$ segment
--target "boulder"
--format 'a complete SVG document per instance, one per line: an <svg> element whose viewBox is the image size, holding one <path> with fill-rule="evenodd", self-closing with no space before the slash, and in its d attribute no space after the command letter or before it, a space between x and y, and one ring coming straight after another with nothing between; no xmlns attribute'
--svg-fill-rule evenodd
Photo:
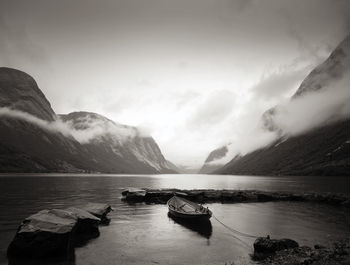
<svg viewBox="0 0 350 265"><path fill-rule="evenodd" d="M291 239L272 239L271 240L269 236L267 237L260 237L255 240L254 245L254 256L258 258L264 257L275 254L276 252L281 250L295 248L299 247L299 244L295 241Z"/></svg>
<svg viewBox="0 0 350 265"><path fill-rule="evenodd" d="M56 257L71 257L74 253L74 247L83 243L92 238L99 236L99 231L98 226L102 220L85 210L71 207L63 210L59 209L43 210L27 218L21 223L13 240L10 244L7 252L9 257L49 258Z"/></svg>
<svg viewBox="0 0 350 265"><path fill-rule="evenodd" d="M145 200L146 190L142 189L134 188L130 188L123 191L122 194L125 198L125 200L129 201L130 202L142 202Z"/></svg>
<svg viewBox="0 0 350 265"><path fill-rule="evenodd" d="M122 195L125 196L128 194L135 193L142 193L140 194L146 193L146 190L145 189L135 188L131 188L133 187L125 189L122 191Z"/></svg>
<svg viewBox="0 0 350 265"><path fill-rule="evenodd" d="M175 191L167 190L148 190L145 196L145 202L147 203L151 203L164 204L173 196Z"/></svg>
<svg viewBox="0 0 350 265"><path fill-rule="evenodd" d="M110 205L101 203L88 203L88 204L82 207L82 209L95 216L99 218L101 224L107 224L111 221L110 220L107 216L110 211L112 211L112 207Z"/></svg>
<svg viewBox="0 0 350 265"><path fill-rule="evenodd" d="M43 210L25 219L19 227L15 237L8 247L8 256L35 257L39 258L42 257L49 257L70 255L74 249L73 242L73 232L78 220L77 216L70 212L63 210Z"/></svg>
<svg viewBox="0 0 350 265"><path fill-rule="evenodd" d="M101 219L91 214L85 210L73 207L69 208L65 210L69 212L73 215L77 217L77 222L74 233L75 234L74 239L75 239L75 243L78 244L92 238L98 237L100 233L99 230L98 226L101 222Z"/></svg>
<svg viewBox="0 0 350 265"><path fill-rule="evenodd" d="M209 202L217 202L221 200L221 194L222 192L218 190L205 190L203 193L203 195L204 201Z"/></svg>

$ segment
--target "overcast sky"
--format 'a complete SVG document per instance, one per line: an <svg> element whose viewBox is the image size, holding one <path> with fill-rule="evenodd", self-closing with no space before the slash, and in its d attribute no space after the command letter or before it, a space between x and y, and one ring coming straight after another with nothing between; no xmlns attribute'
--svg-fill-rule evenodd
<svg viewBox="0 0 350 265"><path fill-rule="evenodd" d="M159 145L166 158L176 163L191 166L200 166L210 151L223 144L238 140L243 124L255 124L263 111L290 96L313 67L324 60L334 48L349 32L350 1L346 0L254 0L78 0L21 0L0 0L0 65L23 70L32 75L51 103L56 113L67 113L80 110L96 112L121 123L139 126L151 133Z"/></svg>

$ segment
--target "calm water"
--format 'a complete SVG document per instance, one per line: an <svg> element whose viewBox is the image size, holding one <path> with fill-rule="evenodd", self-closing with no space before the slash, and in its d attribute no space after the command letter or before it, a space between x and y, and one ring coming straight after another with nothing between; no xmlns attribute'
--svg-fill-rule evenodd
<svg viewBox="0 0 350 265"><path fill-rule="evenodd" d="M192 189L196 188L233 189L245 189L330 192L350 193L349 179L345 177L277 177L191 175L149 175L145 176L91 175L87 176L81 175L61 175L0 176L0 264L7 264L6 249L21 221L29 215L46 208L61 208L71 206L78 206L87 202L103 202L111 204L116 210L109 215L112 219L110 226L100 227L101 233L99 238L92 240L85 246L75 249L76 265L96 264L100 265L111 264L223 264L227 261L236 261L236 265L249 262L249 255L252 251L252 239L243 237L237 238L231 234L212 217L210 226L198 228L178 223L167 216L167 209L166 205L126 204L120 200L122 190L127 187L170 188ZM228 225L243 232L256 235L265 235L269 234L273 237L290 237L304 244L311 246L315 243L327 244L329 241L350 235L350 210L345 208L303 203L274 202L274 203L216 204L208 205L216 217Z"/></svg>

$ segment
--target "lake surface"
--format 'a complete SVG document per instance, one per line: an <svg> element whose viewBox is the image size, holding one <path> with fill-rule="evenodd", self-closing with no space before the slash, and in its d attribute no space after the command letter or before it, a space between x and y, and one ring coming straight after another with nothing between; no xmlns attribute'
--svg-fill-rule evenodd
<svg viewBox="0 0 350 265"><path fill-rule="evenodd" d="M150 188L170 188L193 189L207 188L220 189L254 189L272 191L301 191L350 193L349 177L265 177L249 176L179 175L64 175L28 175L0 176L0 264L8 264L6 257L6 249L15 234L17 227L24 218L42 209L78 206L90 201L108 203L116 210L110 213L111 221L110 225L100 227L101 235L84 246L75 250L75 264L79 265L96 264L100 265L115 264L224 264L229 261L234 261L238 264L249 263L254 239L235 236L212 217L210 225L203 227L192 227L179 223L168 217L166 205L127 204L121 201L121 191L127 187ZM330 241L350 236L350 210L346 208L306 203L290 202L267 202L269 203L207 204L218 219L237 230L254 235L270 235L277 238L282 237L292 238L303 244L311 246L316 243L327 245Z"/></svg>

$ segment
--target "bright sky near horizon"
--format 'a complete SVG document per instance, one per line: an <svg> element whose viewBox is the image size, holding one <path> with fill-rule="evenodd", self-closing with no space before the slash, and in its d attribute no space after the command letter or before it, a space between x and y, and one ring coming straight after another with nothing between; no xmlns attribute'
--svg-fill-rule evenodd
<svg viewBox="0 0 350 265"><path fill-rule="evenodd" d="M156 140L166 158L175 163L192 167L200 166L210 151L226 143L238 141L256 124L265 110L290 97L313 67L324 60L340 41L349 33L350 19L350 0L297 0L293 1L281 0L128 0L58 0L0 0L0 65L22 70L33 76L51 103L56 113L68 113L74 111L93 111L121 123L138 126L149 132Z"/></svg>

